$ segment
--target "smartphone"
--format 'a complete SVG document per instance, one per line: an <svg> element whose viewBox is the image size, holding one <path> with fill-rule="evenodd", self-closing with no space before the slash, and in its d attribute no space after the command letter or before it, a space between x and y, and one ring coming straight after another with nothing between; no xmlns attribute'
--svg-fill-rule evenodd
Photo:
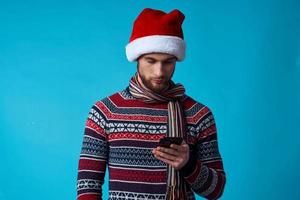
<svg viewBox="0 0 300 200"><path fill-rule="evenodd" d="M183 138L179 137L163 137L165 138L161 138L157 146L166 147L166 148L170 148L171 143L172 144L181 145L183 141Z"/></svg>

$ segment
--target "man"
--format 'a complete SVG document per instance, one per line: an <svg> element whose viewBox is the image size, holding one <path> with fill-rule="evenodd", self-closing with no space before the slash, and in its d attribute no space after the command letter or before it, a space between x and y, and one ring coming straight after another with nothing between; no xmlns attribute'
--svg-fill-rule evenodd
<svg viewBox="0 0 300 200"><path fill-rule="evenodd" d="M131 79L127 88L97 102L92 106L87 120L79 163L77 191L77 200L91 200L102 199L102 187L107 166L109 174L109 199L132 200L157 199L172 199L176 200L195 199L194 193L207 199L217 199L222 195L226 180L221 157L218 148L216 127L213 115L208 107L195 101L185 93L184 87L180 84L175 84L171 79L175 69L176 61L182 61L185 56L185 45L181 26L185 16L178 10L168 13L158 10L145 8L135 21L129 43L126 47L126 54L129 61L137 61L137 72ZM158 145L159 140L164 137L180 137L184 139L181 144L173 144L169 147L163 147Z"/></svg>

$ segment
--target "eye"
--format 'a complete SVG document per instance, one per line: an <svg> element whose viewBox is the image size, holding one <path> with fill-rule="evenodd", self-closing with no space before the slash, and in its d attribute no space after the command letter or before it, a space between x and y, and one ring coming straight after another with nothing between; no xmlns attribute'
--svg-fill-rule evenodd
<svg viewBox="0 0 300 200"><path fill-rule="evenodd" d="M171 60L167 61L165 61L164 64L172 64L174 62Z"/></svg>
<svg viewBox="0 0 300 200"><path fill-rule="evenodd" d="M154 64L156 62L153 60L149 59L146 61L150 64Z"/></svg>

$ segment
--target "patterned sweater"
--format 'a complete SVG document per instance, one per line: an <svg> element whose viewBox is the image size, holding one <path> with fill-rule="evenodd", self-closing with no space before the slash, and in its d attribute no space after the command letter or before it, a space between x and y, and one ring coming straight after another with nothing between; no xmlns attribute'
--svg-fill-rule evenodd
<svg viewBox="0 0 300 200"><path fill-rule="evenodd" d="M126 89L101 100L95 103L92 107L87 118L82 147L78 166L77 189L77 200L97 200L102 199L102 185L104 181L104 177L107 169L109 174L109 199L128 200L140 200L151 199L160 200L165 199L166 187L167 169L166 164L156 159L152 153L152 149L155 148L160 138L166 136L167 128L167 118L168 112L167 103L162 103L148 104L134 98L126 87ZM195 193L207 199L216 199L222 195L225 186L226 178L220 153L218 148L216 127L213 115L209 108L202 104L197 102L190 97L185 95L182 103L187 123L187 142L192 149L189 160L185 167L180 170L188 190L186 195L190 200L195 199Z"/></svg>

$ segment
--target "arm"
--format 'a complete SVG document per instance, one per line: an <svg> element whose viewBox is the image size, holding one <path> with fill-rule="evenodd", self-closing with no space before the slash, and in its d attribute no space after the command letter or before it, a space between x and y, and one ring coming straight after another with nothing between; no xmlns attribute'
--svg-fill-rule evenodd
<svg viewBox="0 0 300 200"><path fill-rule="evenodd" d="M107 158L108 149L107 144L107 139L105 129L106 124L103 116L96 103L95 105L93 105L89 113L85 128L84 133L83 141L78 165L77 188L77 200L98 200L102 199L102 187L104 180Z"/></svg>
<svg viewBox="0 0 300 200"><path fill-rule="evenodd" d="M226 176L223 167L223 163L219 152L217 138L217 132L215 123L213 115L211 111L206 107L207 111L204 115L199 122L198 131L195 148L191 151L190 155L189 160L185 166L181 170L181 172L187 182L195 192L199 195L208 199L216 199L222 196L224 189L226 181Z"/></svg>

